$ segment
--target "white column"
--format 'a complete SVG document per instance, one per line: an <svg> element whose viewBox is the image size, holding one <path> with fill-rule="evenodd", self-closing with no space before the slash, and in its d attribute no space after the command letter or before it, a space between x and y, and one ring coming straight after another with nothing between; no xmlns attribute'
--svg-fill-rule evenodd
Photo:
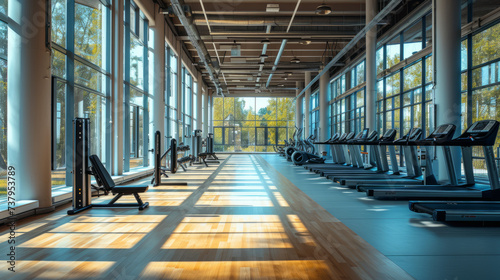
<svg viewBox="0 0 500 280"><path fill-rule="evenodd" d="M304 130L303 134L306 138L309 134L310 126L309 121L310 123L310 105L311 87L309 87L305 92L305 97L304 120L305 118ZM305 72L305 86L307 86L311 81L311 73L312 72L309 71Z"/></svg>
<svg viewBox="0 0 500 280"><path fill-rule="evenodd" d="M327 90L329 79L329 73L327 72L321 76L319 82L320 82L319 87L319 99L318 101L320 109L319 114L319 134L316 141L324 141L328 139L328 103ZM322 146L323 150L327 150L327 146Z"/></svg>
<svg viewBox="0 0 500 280"><path fill-rule="evenodd" d="M203 82L201 73L198 73L197 81L197 98L196 102L197 110L197 114L196 118L197 120L196 129L201 129L203 132L204 135L207 132L203 130L202 125L202 86Z"/></svg>
<svg viewBox="0 0 500 280"><path fill-rule="evenodd" d="M182 53L181 42L177 40L177 44L176 49L178 54L177 67L177 121L178 119L177 128L177 139L178 143L183 141L185 133L184 134L183 121L183 117L182 113L184 109L182 105L183 105L182 101L183 97L182 93L183 91L182 78L183 80L182 74L183 76L182 67ZM182 135L181 133L182 130Z"/></svg>
<svg viewBox="0 0 500 280"><path fill-rule="evenodd" d="M209 111L208 115L209 113L208 119L211 120L208 125L208 131L211 131L209 132L214 133L213 130L213 105L214 107L213 100L213 90L210 90L209 94L207 96L209 100L209 104L210 104L208 107Z"/></svg>
<svg viewBox="0 0 500 280"><path fill-rule="evenodd" d="M8 34L8 63L7 122L7 165L15 168L15 196L15 200L38 200L41 210L49 211L53 210L51 194L51 81L51 64L50 51L45 44L46 6L46 0L19 0L9 2L8 16L13 21L9 23Z"/></svg>
<svg viewBox="0 0 500 280"><path fill-rule="evenodd" d="M162 136L160 142L160 147L164 147L164 138L166 131L164 131L165 125L165 62L165 24L164 15L156 12L155 14L154 39L154 54L155 60L149 63L154 63L154 97L153 114L153 131L150 131L150 135L153 135L153 140L156 131L160 131ZM154 145L153 141L150 145Z"/></svg>
<svg viewBox="0 0 500 280"><path fill-rule="evenodd" d="M366 79L366 92L365 117L366 119L365 126L371 130L376 130L376 68L376 26L366 33L366 63L365 61L366 69L365 75ZM378 12L377 4L377 0L366 0L366 25L375 17Z"/></svg>
<svg viewBox="0 0 500 280"><path fill-rule="evenodd" d="M124 51L123 47L124 33L124 16L123 3L117 1L113 1L112 8L112 26L111 30L112 36L111 44L112 52L111 58L112 62L111 70L112 84L112 126L113 124L111 148L112 156L112 171L113 175L120 175L123 173L124 163L124 141L123 137L124 133L124 82L123 63Z"/></svg>
<svg viewBox="0 0 500 280"><path fill-rule="evenodd" d="M208 133L214 133L211 131L209 131L209 114L208 101L209 97L208 93L208 89L206 89L203 93L204 97L203 102L203 109L204 107L203 114L203 121L204 119L203 128L203 133L204 137L208 136Z"/></svg>
<svg viewBox="0 0 500 280"><path fill-rule="evenodd" d="M433 50L436 74L434 83L435 83L436 126L443 124L455 124L457 128L454 136L460 135L461 95L461 78L460 67L461 55L461 13L460 6L453 0L433 0L433 6L435 10L433 13L435 25L433 25L435 36L433 42ZM438 164L439 168L438 177L440 180L447 178L447 174L445 165L443 161L444 155L438 153ZM456 147L452 147L452 153L456 171L458 176L460 170L460 150Z"/></svg>
<svg viewBox="0 0 500 280"><path fill-rule="evenodd" d="M296 102L296 120L295 120L297 128L302 128L303 126L302 104L304 96L300 96L302 97L297 98L295 102ZM301 92L304 86L304 83L302 82L296 81L296 96Z"/></svg>

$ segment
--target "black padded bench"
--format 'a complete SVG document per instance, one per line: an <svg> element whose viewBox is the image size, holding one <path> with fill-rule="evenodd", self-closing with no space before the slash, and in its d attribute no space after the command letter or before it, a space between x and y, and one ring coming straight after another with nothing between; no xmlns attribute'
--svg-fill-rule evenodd
<svg viewBox="0 0 500 280"><path fill-rule="evenodd" d="M139 195L139 194L147 191L149 187L148 185L138 185L116 186L110 175L105 168L97 155L91 155L89 158L92 165L92 173L96 179L98 185L103 187L106 193L110 192L115 196L109 203L105 204L92 204L92 207L138 207L141 211L149 206L149 202L143 203ZM137 201L137 203L122 203L120 204L114 203L124 195L133 195Z"/></svg>

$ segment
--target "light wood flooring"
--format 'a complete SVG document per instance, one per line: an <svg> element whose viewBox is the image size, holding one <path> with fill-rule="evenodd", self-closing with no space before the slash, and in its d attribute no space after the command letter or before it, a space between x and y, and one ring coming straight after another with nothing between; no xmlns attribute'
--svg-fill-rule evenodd
<svg viewBox="0 0 500 280"><path fill-rule="evenodd" d="M0 227L0 260L2 264L0 279L256 279L412 279L409 275L312 200L258 155L230 155L219 165L213 164L209 167L193 166L186 172L181 171L162 182L187 182L187 184L153 186L142 196L151 206L142 212L134 208L97 208L72 216L65 215L69 205L49 214L27 218L17 222L16 251L17 261L15 273L8 272L6 261L8 230L6 226ZM111 199L107 197L98 200Z"/></svg>

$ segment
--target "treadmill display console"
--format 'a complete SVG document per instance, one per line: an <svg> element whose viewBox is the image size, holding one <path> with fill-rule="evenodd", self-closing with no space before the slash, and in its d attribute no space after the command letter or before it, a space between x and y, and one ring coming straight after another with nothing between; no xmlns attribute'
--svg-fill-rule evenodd
<svg viewBox="0 0 500 280"><path fill-rule="evenodd" d="M372 141L377 138L378 133L376 132L378 131L373 131L368 135L367 139L368 141Z"/></svg>
<svg viewBox="0 0 500 280"><path fill-rule="evenodd" d="M453 125L449 124L447 125L442 125L438 127L434 133L432 133L432 135L437 136L443 136L447 134L453 127Z"/></svg>
<svg viewBox="0 0 500 280"><path fill-rule="evenodd" d="M328 142L334 142L338 140L339 138L339 134L337 133L336 132Z"/></svg>
<svg viewBox="0 0 500 280"><path fill-rule="evenodd" d="M347 141L353 139L354 135L354 132L350 132L350 133L346 135L346 136L343 140L343 141Z"/></svg>
<svg viewBox="0 0 500 280"><path fill-rule="evenodd" d="M483 120L474 123L460 136L452 140L452 146L460 146L464 147L469 146L490 146L494 145L500 124L497 120Z"/></svg>
<svg viewBox="0 0 500 280"><path fill-rule="evenodd" d="M473 124L467 131L467 132L472 134L479 133L486 133L492 129L495 124L496 121L492 120L488 121L479 121Z"/></svg>
<svg viewBox="0 0 500 280"><path fill-rule="evenodd" d="M363 130L360 138L363 139L367 139L368 137L369 129L367 128Z"/></svg>
<svg viewBox="0 0 500 280"><path fill-rule="evenodd" d="M383 138L389 138L397 131L394 129L390 129L388 130L387 130L383 136Z"/></svg>
<svg viewBox="0 0 500 280"><path fill-rule="evenodd" d="M412 128L409 133L408 136L409 139L408 140L412 141L417 140L419 139L422 133L422 130L419 128Z"/></svg>
<svg viewBox="0 0 500 280"><path fill-rule="evenodd" d="M435 145L439 145L441 146L448 142L452 139L453 135L455 132L456 126L452 124L445 124L437 127L429 136L424 139L420 141L416 141L416 144L430 146Z"/></svg>

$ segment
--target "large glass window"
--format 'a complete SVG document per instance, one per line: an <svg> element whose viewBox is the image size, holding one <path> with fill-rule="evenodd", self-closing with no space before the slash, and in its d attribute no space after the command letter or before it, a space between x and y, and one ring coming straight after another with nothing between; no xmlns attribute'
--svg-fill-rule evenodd
<svg viewBox="0 0 500 280"><path fill-rule="evenodd" d="M75 1L74 5L68 5L68 0L53 0L51 4L51 15L52 67L53 82L52 95L53 102L52 113L52 186L72 185L72 161L68 158L72 150L67 148L72 144L72 118L77 117L89 118L91 123L90 140L91 153L99 156L106 167L109 167L110 154L108 150L110 113L108 107L109 94L107 85L109 80L109 64L108 46L105 39L110 35L109 30L110 8L99 1ZM65 54L74 51L75 56L71 58Z"/></svg>
<svg viewBox="0 0 500 280"><path fill-rule="evenodd" d="M243 152L274 152L273 146L278 143L283 145L285 139L291 138L294 131L295 121L295 105L292 98L256 98L252 97L240 98L225 97L227 98L215 97L213 106L214 142L216 151Z"/></svg>
<svg viewBox="0 0 500 280"><path fill-rule="evenodd" d="M166 131L167 137L172 138L177 138L177 102L178 98L177 89L177 57L171 48L167 44L166 53L166 86L167 84L166 93L167 95L165 99L167 103L166 114L167 121L166 122Z"/></svg>
<svg viewBox="0 0 500 280"><path fill-rule="evenodd" d="M183 130L184 142L189 143L191 138L192 132L192 115L193 99L192 90L193 82L192 77L185 67L182 68L183 74L182 79L183 105L183 109L182 113L183 119Z"/></svg>
<svg viewBox="0 0 500 280"><path fill-rule="evenodd" d="M7 120L7 33L8 25L2 21L0 21L0 91L0 201L6 199L7 173L7 129L8 125ZM0 6L0 13L6 13L6 2L5 5Z"/></svg>
<svg viewBox="0 0 500 280"><path fill-rule="evenodd" d="M150 30L148 26L148 22L143 12L137 7L133 1L127 0L125 3L125 9L130 10L130 14L125 14L125 30L130 32L125 33L124 87L125 95L124 93L125 113L130 116L124 119L124 171L127 172L134 168L146 167L151 164L149 153L143 151L147 151L152 144L148 140L150 126L148 125L151 112L149 107L151 103L149 100L153 85L149 85L150 78L149 75L154 75L154 73L149 73L150 66L153 62L153 58L150 54L152 49L148 45L151 41L148 35L155 36Z"/></svg>
<svg viewBox="0 0 500 280"><path fill-rule="evenodd" d="M500 22L477 32L467 37L462 43L462 113L462 124L464 128L470 126L473 122L488 119L500 120L500 56L498 52L498 45L500 45ZM486 169L483 152L480 147L473 147L474 163L473 161L475 174L486 178ZM496 156L499 157L500 134L496 140L494 147ZM469 5L477 5L475 4L469 3ZM468 63L470 58L471 64Z"/></svg>

